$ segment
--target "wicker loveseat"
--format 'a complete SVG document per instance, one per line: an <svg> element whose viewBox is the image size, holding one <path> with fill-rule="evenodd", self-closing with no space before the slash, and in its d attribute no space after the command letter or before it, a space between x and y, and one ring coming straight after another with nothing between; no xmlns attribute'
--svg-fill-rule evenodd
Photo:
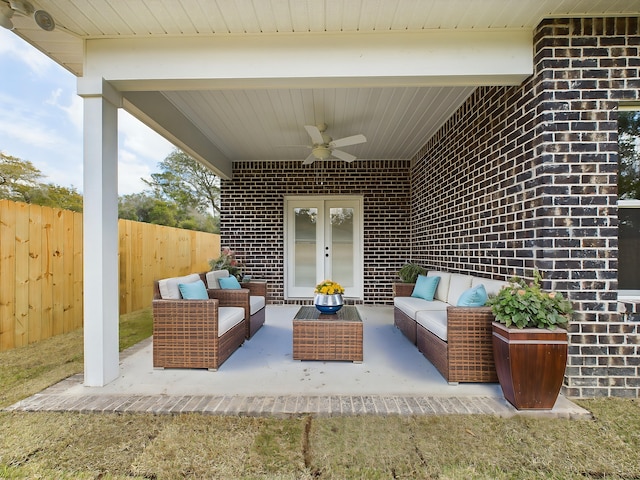
<svg viewBox="0 0 640 480"><path fill-rule="evenodd" d="M246 339L250 339L262 326L265 322L265 311L267 292L267 281L254 280L247 282L242 282L241 289L224 289L220 287L219 278L228 278L230 273L226 270L215 270L206 273L202 273L201 276L209 290L209 295L213 298L240 304L245 308L245 318L248 319L246 326Z"/></svg>
<svg viewBox="0 0 640 480"><path fill-rule="evenodd" d="M433 302L411 296L415 285L406 283L394 283L394 324L438 370L449 383L468 382L498 382L497 376L493 359L491 322L494 318L489 307L464 307L456 306L461 295L468 289L482 284L488 294L494 294L509 283L490 279L439 271L428 271L427 276L440 276Z"/></svg>
<svg viewBox="0 0 640 480"><path fill-rule="evenodd" d="M198 273L181 277L175 277L154 282L154 298L152 302L153 318L153 368L204 368L214 371L244 342L246 332L245 309L241 302L211 298L199 300L184 300L177 285L198 282L202 279Z"/></svg>

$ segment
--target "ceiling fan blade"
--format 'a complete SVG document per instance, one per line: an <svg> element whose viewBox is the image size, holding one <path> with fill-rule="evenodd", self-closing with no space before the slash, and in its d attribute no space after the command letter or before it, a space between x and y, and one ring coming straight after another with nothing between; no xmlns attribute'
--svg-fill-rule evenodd
<svg viewBox="0 0 640 480"><path fill-rule="evenodd" d="M324 144L324 140L322 134L318 128L318 127L311 125L305 125L304 127L310 136L314 144Z"/></svg>
<svg viewBox="0 0 640 480"><path fill-rule="evenodd" d="M303 162L303 165L309 165L313 163L315 159L315 157L312 152Z"/></svg>
<svg viewBox="0 0 640 480"><path fill-rule="evenodd" d="M357 157L346 152L339 150L332 150L332 152L331 152L333 156L342 160L349 163L355 160Z"/></svg>
<svg viewBox="0 0 640 480"><path fill-rule="evenodd" d="M361 134L357 135L351 136L335 140L328 144L332 147L341 147L358 144L367 142L367 140L365 136Z"/></svg>

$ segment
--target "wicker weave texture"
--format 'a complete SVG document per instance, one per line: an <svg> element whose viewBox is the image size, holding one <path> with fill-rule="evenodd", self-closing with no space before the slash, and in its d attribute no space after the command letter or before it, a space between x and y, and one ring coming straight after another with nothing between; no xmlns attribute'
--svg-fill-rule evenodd
<svg viewBox="0 0 640 480"><path fill-rule="evenodd" d="M416 344L418 349L436 368L448 382L454 382L449 377L449 369L448 346L447 342L444 341L420 325L417 325L417 340ZM460 382L465 380L456 380Z"/></svg>
<svg viewBox="0 0 640 480"><path fill-rule="evenodd" d="M447 307L447 343L420 325L417 325L417 347L423 354L440 372L448 382L489 382L493 383L498 381L493 356L491 323L494 318L489 307Z"/></svg>
<svg viewBox="0 0 640 480"><path fill-rule="evenodd" d="M399 309L394 307L394 323L409 340L414 343L423 354L449 382L498 382L497 375L493 358L492 335L491 324L494 318L490 307L447 307L447 342L441 339L421 326L413 319ZM394 292L400 296L409 296L414 284L394 284Z"/></svg>
<svg viewBox="0 0 640 480"><path fill-rule="evenodd" d="M333 315L312 315L306 319L301 317L300 313L293 319L293 360L337 360L359 362L363 362L363 325L361 321L345 320ZM308 311L316 310L312 307L302 307L300 312ZM346 306L342 309L354 309L358 318L356 307Z"/></svg>
<svg viewBox="0 0 640 480"><path fill-rule="evenodd" d="M247 339L249 339L265 324L266 314L265 308L262 309L249 316L250 320L247 324ZM243 288L248 288L250 291L250 296L255 296L264 297L266 304L267 296L267 281L251 281L242 284Z"/></svg>
<svg viewBox="0 0 640 480"><path fill-rule="evenodd" d="M152 304L153 312L153 365L157 368L204 368L215 370L245 341L245 319L219 337L218 332L218 300L163 300L155 299Z"/></svg>
<svg viewBox="0 0 640 480"><path fill-rule="evenodd" d="M258 296L267 297L267 281L258 281L252 280L252 281L241 284L243 288L249 288L251 296Z"/></svg>
<svg viewBox="0 0 640 480"><path fill-rule="evenodd" d="M210 298L217 298L220 302L220 306L242 306L245 310L245 319L249 319L246 323L246 327L245 338L249 339L261 328L265 321L265 313L264 308L250 316L250 295L266 297L267 293L267 282L259 281L252 281L250 282L243 282L240 289L208 289L208 294ZM200 273L201 280L202 278L206 285L206 273Z"/></svg>
<svg viewBox="0 0 640 480"><path fill-rule="evenodd" d="M247 324L249 328L249 332L246 338L249 339L264 325L266 318L266 308L262 308L257 312L250 316L250 322Z"/></svg>
<svg viewBox="0 0 640 480"><path fill-rule="evenodd" d="M449 368L449 381L456 382L498 382L493 353L492 334L492 323L494 316L491 311L490 307L448 307L448 346Z"/></svg>
<svg viewBox="0 0 640 480"><path fill-rule="evenodd" d="M412 344L416 345L417 341L417 325L416 321L411 318L399 309L394 307L394 324Z"/></svg>
<svg viewBox="0 0 640 480"><path fill-rule="evenodd" d="M415 286L415 283L393 283L393 293L394 297L406 297L411 295Z"/></svg>

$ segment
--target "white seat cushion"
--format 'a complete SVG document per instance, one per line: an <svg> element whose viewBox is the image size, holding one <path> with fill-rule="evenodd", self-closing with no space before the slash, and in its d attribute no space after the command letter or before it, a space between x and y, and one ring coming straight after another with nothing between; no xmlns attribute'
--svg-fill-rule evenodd
<svg viewBox="0 0 640 480"><path fill-rule="evenodd" d="M437 310L441 310L446 312L447 304L443 302L435 300L433 301L428 301L420 298L412 297L394 297L394 305L408 316L415 320L417 312L424 310L432 311Z"/></svg>
<svg viewBox="0 0 640 480"><path fill-rule="evenodd" d="M254 315L257 312L264 308L266 304L265 297L261 296L250 296L250 315Z"/></svg>
<svg viewBox="0 0 640 480"><path fill-rule="evenodd" d="M175 277L159 280L158 284L161 298L164 299L172 299L174 300L182 298L178 285L192 283L196 282L200 280L200 274L190 274L190 275L179 277Z"/></svg>
<svg viewBox="0 0 640 480"><path fill-rule="evenodd" d="M223 334L227 332L233 327L239 323L244 319L244 308L240 307L218 307L218 337L222 336Z"/></svg>
<svg viewBox="0 0 640 480"><path fill-rule="evenodd" d="M215 270L213 271L207 272L205 276L207 281L207 289L220 289L219 279L229 277L229 273L228 270Z"/></svg>
<svg viewBox="0 0 640 480"><path fill-rule="evenodd" d="M440 278L434 297L434 300L438 300L443 302L447 301L450 282L451 274L452 273L440 271L429 271L426 276L439 276Z"/></svg>
<svg viewBox="0 0 640 480"><path fill-rule="evenodd" d="M418 311L416 318L417 323L444 341L447 341L447 310L442 311Z"/></svg>
<svg viewBox="0 0 640 480"><path fill-rule="evenodd" d="M458 304L459 297L467 290L471 287L472 281L472 277L468 275L456 274L451 274L451 276L447 301L450 305L455 306Z"/></svg>

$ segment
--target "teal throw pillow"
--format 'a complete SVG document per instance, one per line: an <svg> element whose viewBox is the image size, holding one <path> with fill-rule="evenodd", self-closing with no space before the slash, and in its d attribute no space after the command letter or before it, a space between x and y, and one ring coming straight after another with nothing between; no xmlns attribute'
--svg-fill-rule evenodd
<svg viewBox="0 0 640 480"><path fill-rule="evenodd" d="M181 295L183 299L204 300L208 299L207 290L202 280L199 280L193 283L181 284L178 285Z"/></svg>
<svg viewBox="0 0 640 480"><path fill-rule="evenodd" d="M228 276L230 277L226 277L220 278L218 279L220 286L221 289L238 289L242 288L235 276Z"/></svg>
<svg viewBox="0 0 640 480"><path fill-rule="evenodd" d="M431 276L419 275L416 282L415 286L411 295L413 297L421 298L429 301L433 301L434 295L441 277L437 276Z"/></svg>
<svg viewBox="0 0 640 480"><path fill-rule="evenodd" d="M488 296L484 285L481 284L467 290L460 296L458 301L457 306L466 307L477 307L484 306L488 298Z"/></svg>

